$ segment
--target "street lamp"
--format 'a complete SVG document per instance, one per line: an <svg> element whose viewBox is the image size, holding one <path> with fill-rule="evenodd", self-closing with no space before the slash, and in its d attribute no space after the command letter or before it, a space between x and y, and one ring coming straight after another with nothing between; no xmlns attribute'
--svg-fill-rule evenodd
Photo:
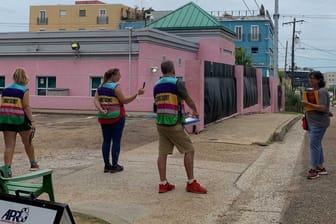
<svg viewBox="0 0 336 224"><path fill-rule="evenodd" d="M70 44L72 45L71 46L72 50L77 50L77 52L80 48L80 44L78 42L74 42Z"/></svg>
<svg viewBox="0 0 336 224"><path fill-rule="evenodd" d="M158 71L158 67L157 66L153 66L152 68L151 66L151 73L157 73Z"/></svg>
<svg viewBox="0 0 336 224"><path fill-rule="evenodd" d="M78 42L72 42L71 45L72 50L74 50L76 54L77 57L79 57L79 53L80 45Z"/></svg>

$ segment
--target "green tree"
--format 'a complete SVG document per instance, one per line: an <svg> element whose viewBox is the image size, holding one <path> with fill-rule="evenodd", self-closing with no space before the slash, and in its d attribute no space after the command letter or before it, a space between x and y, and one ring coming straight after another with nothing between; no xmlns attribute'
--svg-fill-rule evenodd
<svg viewBox="0 0 336 224"><path fill-rule="evenodd" d="M285 74L284 71L278 71L279 82L282 86L284 78Z"/></svg>
<svg viewBox="0 0 336 224"><path fill-rule="evenodd" d="M290 112L302 113L303 111L303 105L301 101L301 93L299 93L287 86L285 88L285 111Z"/></svg>
<svg viewBox="0 0 336 224"><path fill-rule="evenodd" d="M246 49L241 47L239 47L235 49L235 63L238 65L242 65L246 66L251 67L252 61L252 55L246 55Z"/></svg>

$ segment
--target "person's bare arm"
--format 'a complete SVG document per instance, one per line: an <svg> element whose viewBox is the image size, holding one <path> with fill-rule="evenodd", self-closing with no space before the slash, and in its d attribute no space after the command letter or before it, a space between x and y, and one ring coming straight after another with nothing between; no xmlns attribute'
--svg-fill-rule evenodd
<svg viewBox="0 0 336 224"><path fill-rule="evenodd" d="M194 102L189 95L185 100L186 104L189 106L192 111L192 116L198 118L199 118L199 114L198 114L196 106Z"/></svg>
<svg viewBox="0 0 336 224"><path fill-rule="evenodd" d="M33 128L34 126L35 128L35 122L32 115L32 111L29 100L29 90L27 90L24 94L22 103L23 105L23 109L25 113L25 114L30 121Z"/></svg>
<svg viewBox="0 0 336 224"><path fill-rule="evenodd" d="M97 109L98 110L104 114L107 114L107 110L106 110L102 108L100 103L99 100L98 92L96 90L94 98L94 104Z"/></svg>
<svg viewBox="0 0 336 224"><path fill-rule="evenodd" d="M136 94L134 94L130 96L125 96L120 87L121 86L117 86L115 89L115 94L119 100L122 104L127 104L131 102L135 99L136 99L137 96L140 95L144 94L144 88L139 89Z"/></svg>
<svg viewBox="0 0 336 224"><path fill-rule="evenodd" d="M327 110L327 106L326 105L316 104L311 103L306 101L302 101L303 105L306 106L310 106L312 107L317 111L325 112Z"/></svg>

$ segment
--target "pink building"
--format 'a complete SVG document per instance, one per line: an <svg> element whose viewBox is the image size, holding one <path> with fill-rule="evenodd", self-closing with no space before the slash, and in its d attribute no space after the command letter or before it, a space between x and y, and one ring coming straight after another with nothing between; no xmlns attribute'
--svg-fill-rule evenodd
<svg viewBox="0 0 336 224"><path fill-rule="evenodd" d="M136 111L151 112L153 107L153 97L152 88L154 84L161 76L160 65L163 60L173 60L176 68L176 74L184 79L192 97L198 106L201 119L204 115L205 99L204 95L205 81L205 62L220 63L236 67L234 71L237 81L237 109L234 114L269 111L277 111L277 80L270 79L270 85L271 105L266 108L262 106L262 95L261 72L257 72L258 103L250 108L242 107L243 75L243 69L239 66L234 66L235 58L234 33L222 27L216 26L199 27L186 30L170 31L162 31L150 28L109 31L74 31L27 33L0 33L0 88L12 82L12 73L18 67L25 67L31 79L29 86L31 97L31 104L33 108L42 109L62 109L95 110L92 97L105 71L113 67L119 67L122 77L120 84L126 94L134 94L146 81L146 93L137 100L125 106L127 111ZM79 48L72 47L71 43L77 43ZM202 121L198 128L203 129L204 123ZM209 15L209 20L214 19Z"/></svg>

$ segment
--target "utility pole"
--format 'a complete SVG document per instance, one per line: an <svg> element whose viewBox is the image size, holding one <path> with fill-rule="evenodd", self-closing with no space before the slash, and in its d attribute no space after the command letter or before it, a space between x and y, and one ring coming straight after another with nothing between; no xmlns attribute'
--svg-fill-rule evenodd
<svg viewBox="0 0 336 224"><path fill-rule="evenodd" d="M292 54L290 55L292 55L291 60L291 72L292 80L294 79L295 71L295 32L296 22L296 18L294 18L293 23L292 41L292 46L291 50Z"/></svg>
<svg viewBox="0 0 336 224"><path fill-rule="evenodd" d="M285 60L284 71L284 75L286 78L287 71L286 73L287 67L287 55L288 45L288 41L286 41L285 56Z"/></svg>
<svg viewBox="0 0 336 224"><path fill-rule="evenodd" d="M274 56L273 58L274 60L273 64L274 68L274 77L277 78L278 76L278 41L279 37L278 30L279 30L278 26L279 16L279 8L278 1L280 0L275 0L275 9L273 17L274 21Z"/></svg>
<svg viewBox="0 0 336 224"><path fill-rule="evenodd" d="M299 22L306 22L303 20L296 20L296 18L294 18L292 22L287 22L282 24L293 24L292 39L292 44L291 49L292 53L291 58L291 75L292 89L293 87L293 82L295 71L295 59L294 61L295 57L294 55L295 51L295 37L296 29L295 31L296 23Z"/></svg>

